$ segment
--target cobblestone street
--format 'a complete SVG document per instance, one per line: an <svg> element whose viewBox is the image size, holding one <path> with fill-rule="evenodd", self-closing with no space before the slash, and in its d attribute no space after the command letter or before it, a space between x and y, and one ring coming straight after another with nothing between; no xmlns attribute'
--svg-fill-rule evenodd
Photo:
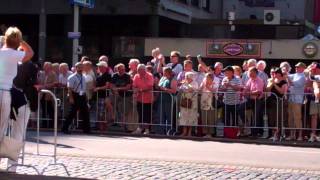
<svg viewBox="0 0 320 180"><path fill-rule="evenodd" d="M58 163L63 163L67 168L71 177L97 179L180 179L293 179L315 179L313 180L320 179L320 171L312 171L302 170L286 169L260 168L244 166L233 166L214 164L185 162L163 161L148 160L128 159L120 159L96 157L63 156L58 156ZM33 165L41 172L43 168L47 166L52 160L52 158L33 155L26 155L26 164ZM61 166L50 166L43 175L67 176L67 174ZM18 174L35 174L35 172L32 168L18 167ZM0 168L5 168L4 162L2 162Z"/></svg>

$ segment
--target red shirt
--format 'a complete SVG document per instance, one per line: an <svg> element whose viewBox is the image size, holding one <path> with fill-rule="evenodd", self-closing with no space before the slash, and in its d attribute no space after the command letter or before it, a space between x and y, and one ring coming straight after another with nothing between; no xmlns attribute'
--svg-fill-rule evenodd
<svg viewBox="0 0 320 180"><path fill-rule="evenodd" d="M138 91L136 95L137 95L136 98L137 101L143 103L152 103L153 101L153 94L152 89L154 84L154 80L153 75L147 72L144 77L142 77L138 74L135 75L133 79L133 87L139 90ZM146 90L148 91L143 91Z"/></svg>

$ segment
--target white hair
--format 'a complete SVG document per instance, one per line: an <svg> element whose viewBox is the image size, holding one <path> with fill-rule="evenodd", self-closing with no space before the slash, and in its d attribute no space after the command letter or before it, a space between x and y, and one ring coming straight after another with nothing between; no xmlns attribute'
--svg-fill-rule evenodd
<svg viewBox="0 0 320 180"><path fill-rule="evenodd" d="M289 70L287 71L290 72L292 68L291 68L290 64L286 61L280 63L280 68L283 69L281 68L285 67Z"/></svg>
<svg viewBox="0 0 320 180"><path fill-rule="evenodd" d="M137 66L137 70L141 69L146 70L146 66L144 64L140 64Z"/></svg>
<svg viewBox="0 0 320 180"><path fill-rule="evenodd" d="M257 68L261 63L263 65L263 69L267 68L266 67L266 62L264 60L260 60L257 62L257 66L256 64Z"/></svg>
<svg viewBox="0 0 320 180"><path fill-rule="evenodd" d="M68 64L66 63L62 63L58 66L63 67L68 67Z"/></svg>
<svg viewBox="0 0 320 180"><path fill-rule="evenodd" d="M130 59L129 64L133 64L131 63L136 64L140 64L140 61L137 59Z"/></svg>
<svg viewBox="0 0 320 180"><path fill-rule="evenodd" d="M152 50L152 55L153 57L155 53L160 53L160 49L161 48L157 47L156 48Z"/></svg>
<svg viewBox="0 0 320 180"><path fill-rule="evenodd" d="M256 59L249 59L247 62L247 64L249 67L256 66L257 62Z"/></svg>
<svg viewBox="0 0 320 180"><path fill-rule="evenodd" d="M186 72L185 75L186 78L193 78L194 74L193 72Z"/></svg>
<svg viewBox="0 0 320 180"><path fill-rule="evenodd" d="M221 66L221 68L223 68L223 64L220 62L216 62L214 66L216 69L217 66Z"/></svg>

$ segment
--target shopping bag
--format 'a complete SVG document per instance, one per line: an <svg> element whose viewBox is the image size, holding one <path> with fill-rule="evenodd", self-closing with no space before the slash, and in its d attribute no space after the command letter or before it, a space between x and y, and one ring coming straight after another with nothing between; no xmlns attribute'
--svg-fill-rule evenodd
<svg viewBox="0 0 320 180"><path fill-rule="evenodd" d="M9 138L8 136L4 136L3 140L0 143L0 158L8 158L14 161L17 161L19 156L20 150L21 150L23 146L23 142L17 140L13 138Z"/></svg>
<svg viewBox="0 0 320 180"><path fill-rule="evenodd" d="M238 135L239 128L235 127L225 127L224 130L224 137L234 139L238 138L237 133Z"/></svg>

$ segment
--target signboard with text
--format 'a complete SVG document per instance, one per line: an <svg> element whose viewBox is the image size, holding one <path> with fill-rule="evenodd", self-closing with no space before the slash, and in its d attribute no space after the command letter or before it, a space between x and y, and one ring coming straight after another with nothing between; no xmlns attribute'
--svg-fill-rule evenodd
<svg viewBox="0 0 320 180"><path fill-rule="evenodd" d="M81 32L68 32L68 38L73 39L79 39L81 36Z"/></svg>
<svg viewBox="0 0 320 180"><path fill-rule="evenodd" d="M90 8L94 8L95 2L95 0L70 0L71 5L72 4L75 4L83 7Z"/></svg>
<svg viewBox="0 0 320 180"><path fill-rule="evenodd" d="M217 41L207 41L207 57L216 58L260 58L261 56L261 42L257 42L238 40L228 40L222 41L224 40L221 40Z"/></svg>

